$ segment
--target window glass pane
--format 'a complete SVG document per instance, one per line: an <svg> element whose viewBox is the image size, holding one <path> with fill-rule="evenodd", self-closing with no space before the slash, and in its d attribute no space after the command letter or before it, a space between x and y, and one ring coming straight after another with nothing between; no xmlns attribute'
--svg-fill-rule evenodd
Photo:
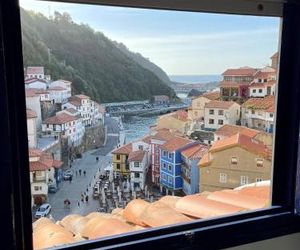
<svg viewBox="0 0 300 250"><path fill-rule="evenodd" d="M43 217L52 218L57 224L44 220L67 237L66 243L103 237L154 227L187 222L248 210L266 208L270 203L270 186L272 167L273 135L275 126L276 108L279 22L279 18L214 14L57 3L23 0L21 4L24 68L26 98L33 222ZM34 243L38 242L39 229L37 222L34 226ZM48 238L39 244L39 249L52 246Z"/></svg>

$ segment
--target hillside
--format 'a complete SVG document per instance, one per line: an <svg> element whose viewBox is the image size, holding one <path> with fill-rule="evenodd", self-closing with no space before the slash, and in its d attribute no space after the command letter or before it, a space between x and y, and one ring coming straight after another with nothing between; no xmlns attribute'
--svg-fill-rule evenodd
<svg viewBox="0 0 300 250"><path fill-rule="evenodd" d="M21 15L23 42L23 56L24 66L36 66L41 65L45 67L46 73L51 75L53 79L57 79L62 78L73 82L74 94L83 93L100 102L109 102L149 99L152 95L159 94L169 95L171 98L175 97L174 91L162 80L150 70L145 64L141 65L129 55L131 52L125 53L113 42L102 33L95 31L85 24L77 24L73 22L71 16L66 13L61 14L56 11L53 18L49 19L39 13L35 13L21 10Z"/></svg>

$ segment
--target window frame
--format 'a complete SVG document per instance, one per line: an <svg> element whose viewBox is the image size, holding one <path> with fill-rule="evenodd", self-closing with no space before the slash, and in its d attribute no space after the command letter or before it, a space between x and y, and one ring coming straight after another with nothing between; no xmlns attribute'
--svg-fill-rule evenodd
<svg viewBox="0 0 300 250"><path fill-rule="evenodd" d="M68 246L60 246L55 249L88 249L100 247L119 248L131 246L133 248L165 246L172 248L224 248L276 237L300 231L299 217L295 213L295 189L296 185L300 105L300 92L298 68L294 66L300 64L300 27L293 24L300 23L300 6L293 1L284 2L280 51L280 68L277 93L285 93L277 97L277 112L274 118L278 121L275 125L275 130L273 183L277 183L272 188L272 207L266 209L237 214L225 217L206 220L201 220L179 225L151 229L118 236L108 237L87 242L78 242ZM24 85L20 85L24 80L22 60L22 51L19 4L17 0L0 1L0 36L1 40L0 61L0 80L1 84L0 101L2 137L1 143L2 153L1 162L3 166L0 178L3 206L0 212L2 225L6 228L6 234L1 239L1 244L8 249L31 249L32 245L31 196L30 191L27 131L26 127L25 96ZM132 6L167 9L198 10L209 12L250 14L280 16L280 11L275 8L281 2L277 1L268 1L263 4L274 6L274 11L270 8L259 11L255 2L238 0L235 5L225 4L219 6L208 1L200 1L196 5L194 1L175 1L168 0L155 2L148 0L139 1L103 0L82 0L78 2L125 6ZM218 236L218 241L206 241L207 237L214 238ZM260 228L260 234L257 234L256 228ZM291 145L286 148L282 145ZM247 8L250 4L253 8Z"/></svg>

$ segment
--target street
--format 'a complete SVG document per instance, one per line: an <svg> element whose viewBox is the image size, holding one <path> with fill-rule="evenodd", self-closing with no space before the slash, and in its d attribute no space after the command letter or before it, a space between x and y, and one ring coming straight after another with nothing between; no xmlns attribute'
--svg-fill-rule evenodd
<svg viewBox="0 0 300 250"><path fill-rule="evenodd" d="M73 177L72 181L63 181L59 184L59 188L57 192L48 196L48 200L52 207L51 216L56 220L60 220L65 216L69 214L78 214L85 215L91 212L96 211L99 206L99 199L92 199L92 191L93 185L101 171L108 165L111 163L111 156L107 156L114 148L118 143L119 139L118 135L120 130L118 123L115 119L109 117L105 117L105 126L107 126L107 139L105 145L99 149L88 151L83 154L81 159L77 159L72 163ZM84 192L88 194L89 198L88 202L81 202L81 196ZM64 200L68 199L71 203L70 209L64 207ZM79 173L79 169L83 170L80 177ZM86 176L83 175L83 171L86 171ZM95 161L98 156L99 162ZM75 175L77 170L77 176Z"/></svg>

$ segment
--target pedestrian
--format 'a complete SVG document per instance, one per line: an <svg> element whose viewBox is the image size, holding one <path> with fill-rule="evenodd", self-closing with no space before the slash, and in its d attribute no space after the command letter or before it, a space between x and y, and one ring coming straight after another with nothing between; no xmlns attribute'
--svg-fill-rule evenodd
<svg viewBox="0 0 300 250"><path fill-rule="evenodd" d="M70 168L72 168L72 164L70 164Z"/></svg>
<svg viewBox="0 0 300 250"><path fill-rule="evenodd" d="M78 208L80 206L80 202L78 200Z"/></svg>
<svg viewBox="0 0 300 250"><path fill-rule="evenodd" d="M72 183L72 176L70 176L69 179L70 183Z"/></svg>
<svg viewBox="0 0 300 250"><path fill-rule="evenodd" d="M87 196L85 198L86 203L88 203L89 198L87 194Z"/></svg>
<svg viewBox="0 0 300 250"><path fill-rule="evenodd" d="M79 174L81 177L81 174L82 170L80 168L79 170Z"/></svg>
<svg viewBox="0 0 300 250"><path fill-rule="evenodd" d="M86 190L87 194L88 192L88 187Z"/></svg>
<svg viewBox="0 0 300 250"><path fill-rule="evenodd" d="M86 171L84 169L83 173L85 177L86 175Z"/></svg>
<svg viewBox="0 0 300 250"><path fill-rule="evenodd" d="M81 200L81 202L84 203L84 197L82 195Z"/></svg>
<svg viewBox="0 0 300 250"><path fill-rule="evenodd" d="M75 172L77 178L78 173L77 169Z"/></svg>

